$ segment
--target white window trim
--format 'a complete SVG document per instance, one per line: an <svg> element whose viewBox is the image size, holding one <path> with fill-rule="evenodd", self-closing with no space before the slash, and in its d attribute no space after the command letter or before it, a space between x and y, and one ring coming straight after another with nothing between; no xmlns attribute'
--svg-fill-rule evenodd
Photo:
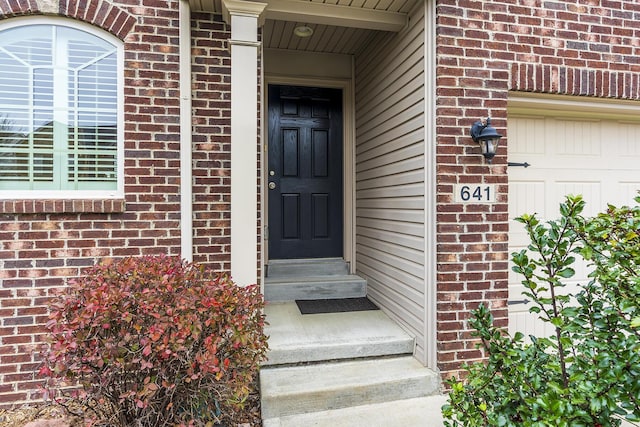
<svg viewBox="0 0 640 427"><path fill-rule="evenodd" d="M28 25L51 25L62 26L87 32L116 46L117 64L117 121L118 125L117 136L117 164L117 186L115 190L0 190L0 200L49 199L80 199L84 200L103 199L124 199L124 44L121 40L104 30L99 29L89 24L67 18L59 17L31 16L25 17L12 18L0 22L0 31Z"/></svg>

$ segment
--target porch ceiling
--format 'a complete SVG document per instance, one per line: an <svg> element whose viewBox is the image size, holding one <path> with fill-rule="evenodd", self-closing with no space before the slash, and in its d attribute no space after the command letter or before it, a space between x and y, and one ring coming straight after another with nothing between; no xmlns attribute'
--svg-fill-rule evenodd
<svg viewBox="0 0 640 427"><path fill-rule="evenodd" d="M264 14L266 19L263 31L264 48L347 54L353 54L377 31L399 31L407 25L408 13L419 0L261 0L268 4ZM221 0L189 0L192 10L222 13ZM294 35L294 27L305 24L314 29L312 37L301 38Z"/></svg>
<svg viewBox="0 0 640 427"><path fill-rule="evenodd" d="M373 30L320 24L309 24L301 22L267 20L264 25L263 36L264 47L266 48L342 54L354 54L377 31ZM305 24L314 29L312 36L305 38L301 38L294 35L295 26Z"/></svg>

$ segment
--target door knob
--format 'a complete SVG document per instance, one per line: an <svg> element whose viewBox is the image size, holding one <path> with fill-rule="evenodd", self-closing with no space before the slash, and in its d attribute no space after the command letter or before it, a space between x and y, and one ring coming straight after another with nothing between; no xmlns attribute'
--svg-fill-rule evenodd
<svg viewBox="0 0 640 427"><path fill-rule="evenodd" d="M276 183L274 182L269 182L268 185L269 189L274 190L276 187Z"/></svg>

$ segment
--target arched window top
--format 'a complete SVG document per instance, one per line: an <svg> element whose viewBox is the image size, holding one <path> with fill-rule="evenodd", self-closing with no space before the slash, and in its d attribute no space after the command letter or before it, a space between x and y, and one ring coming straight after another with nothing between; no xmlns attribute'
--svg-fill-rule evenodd
<svg viewBox="0 0 640 427"><path fill-rule="evenodd" d="M7 52L12 55L18 60L34 66L55 66L54 59L62 59L53 55L56 51L56 45L60 43L65 44L71 44L72 50L68 65L72 67L80 67L96 60L105 55L115 53L118 47L109 41L80 29L65 26L48 24L37 24L11 28L4 30L0 30L0 46Z"/></svg>
<svg viewBox="0 0 640 427"><path fill-rule="evenodd" d="M25 197L24 190L34 198L122 197L122 107L122 43L110 35L83 24L70 24L67 20L22 18L12 25L0 25L0 100L0 198L15 197L14 191L20 191Z"/></svg>
<svg viewBox="0 0 640 427"><path fill-rule="evenodd" d="M69 18L40 15L32 15L0 20L0 32L8 35L10 30L17 30L16 34L27 34L44 27L54 27L67 29L73 31L80 31L83 36L88 38L91 36L95 37L96 42L110 45L119 48L123 43L119 38L108 32L98 27L85 22Z"/></svg>

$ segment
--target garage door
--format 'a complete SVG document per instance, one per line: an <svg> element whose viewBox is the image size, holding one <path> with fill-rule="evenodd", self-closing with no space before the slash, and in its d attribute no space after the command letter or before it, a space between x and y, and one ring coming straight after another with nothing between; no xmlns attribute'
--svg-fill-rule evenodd
<svg viewBox="0 0 640 427"><path fill-rule="evenodd" d="M510 253L525 248L529 242L523 226L512 219L524 213L537 213L541 219L556 219L559 215L559 205L567 194L582 194L587 204L584 214L593 215L605 209L608 203L619 205L632 203L640 187L640 107L633 104L611 105L600 103L590 105L581 101L529 99L510 99L508 120L509 200L510 229L509 236ZM511 333L518 331L528 334L549 335L552 329L527 311L531 305L521 294L524 288L520 283L522 277L510 271L509 284L509 329ZM566 290L572 293L578 283L586 281L587 271L585 265L579 265ZM520 163L529 163L530 167L523 167Z"/></svg>

